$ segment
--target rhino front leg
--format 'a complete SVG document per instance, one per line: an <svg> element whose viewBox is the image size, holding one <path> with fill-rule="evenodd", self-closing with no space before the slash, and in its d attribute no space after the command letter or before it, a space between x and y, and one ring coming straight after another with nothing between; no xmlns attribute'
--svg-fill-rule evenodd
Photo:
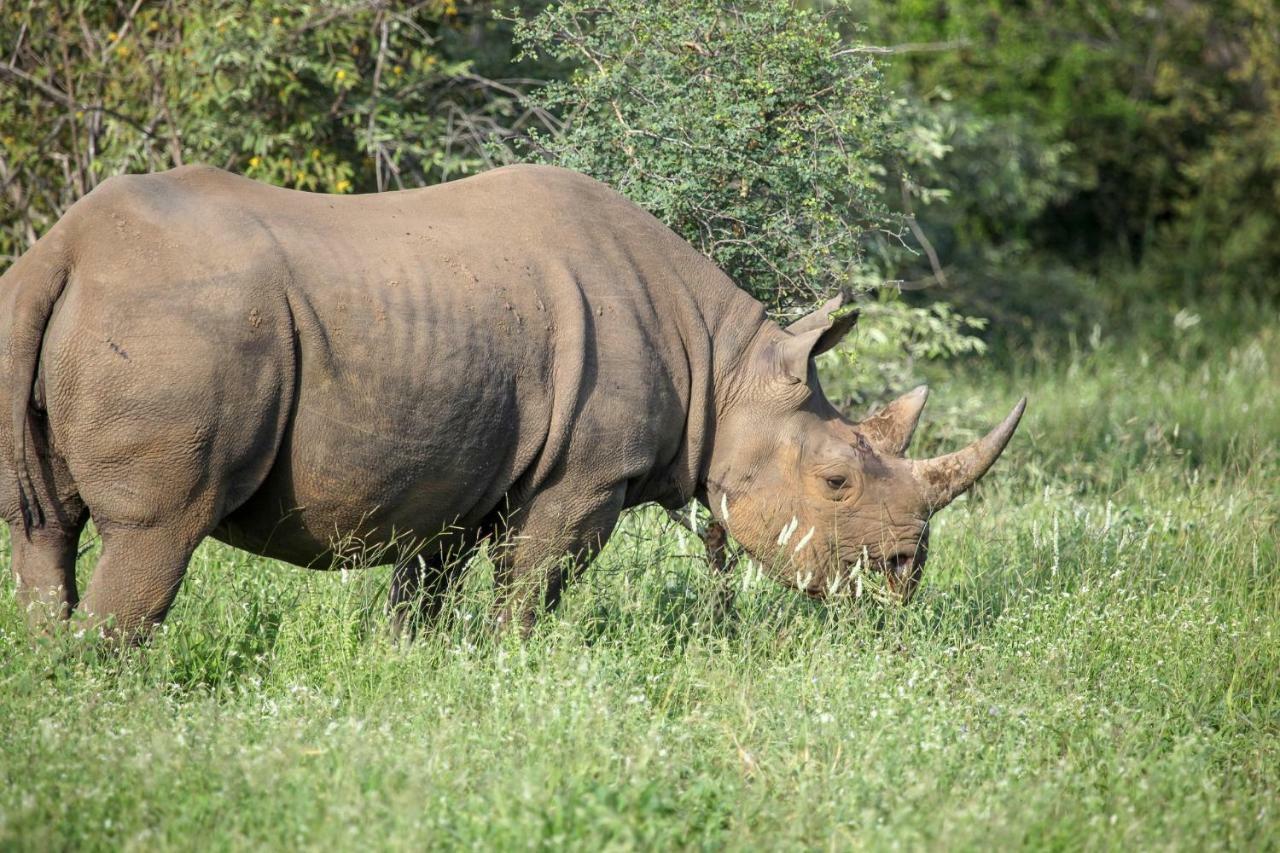
<svg viewBox="0 0 1280 853"><path fill-rule="evenodd" d="M541 611L553 609L558 605L565 585L574 573L592 560L610 536L623 507L626 487L619 485L602 490L574 493L561 481L557 486L536 496L527 506L511 514L501 538L495 565L496 600L494 617L500 631L514 625L527 637Z"/></svg>
<svg viewBox="0 0 1280 853"><path fill-rule="evenodd" d="M493 535L494 529L490 522L473 529L451 528L425 546L404 555L397 563L392 574L387 603L392 637L398 640L412 640L419 629L437 619L450 591L463 574L468 563L483 540Z"/></svg>

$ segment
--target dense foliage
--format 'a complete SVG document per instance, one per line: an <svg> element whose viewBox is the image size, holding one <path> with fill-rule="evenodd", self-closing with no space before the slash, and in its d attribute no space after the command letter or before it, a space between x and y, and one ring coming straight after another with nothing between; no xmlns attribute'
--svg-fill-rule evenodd
<svg viewBox="0 0 1280 853"><path fill-rule="evenodd" d="M905 165L910 126L893 107L872 54L840 32L854 26L840 5L820 14L783 0L726 3L721 0L619 0L603 6L568 0L516 25L515 36L528 58L552 58L563 77L533 92L529 101L562 121L555 134L533 130L516 141L517 153L588 173L612 185L666 222L776 312L786 314L842 289L880 293L862 301L864 335L858 340L855 388L875 394L907 382L915 359L950 355L980 346L967 332L970 322L939 304L926 309L903 304L864 249L883 242L903 249L909 221L886 203L886 189Z"/></svg>
<svg viewBox="0 0 1280 853"><path fill-rule="evenodd" d="M881 165L898 144L877 65L871 57L846 44L831 22L786 0L726 4L717 0L682 2L620 0L605 5L571 0L553 5L516 29L517 42L574 67L569 77L538 90L536 101L565 120L560 133L532 135L533 155L600 178L644 206L710 256L741 285L775 308L810 303L858 274L864 229L894 226L880 194Z"/></svg>
<svg viewBox="0 0 1280 853"><path fill-rule="evenodd" d="M1103 0L1016 3L987 0L915 0L903 4L861 0L857 8L876 40L894 52L886 66L893 85L928 129L932 149L914 165L923 185L945 192L918 205L918 212L947 267L946 297L999 319L1054 329L1073 320L1108 322L1107 311L1225 297L1247 294L1273 302L1280 291L1280 100L1280 6L1268 0L1190 0L1174 3ZM907 258L896 273L911 280L931 273L919 260Z"/></svg>

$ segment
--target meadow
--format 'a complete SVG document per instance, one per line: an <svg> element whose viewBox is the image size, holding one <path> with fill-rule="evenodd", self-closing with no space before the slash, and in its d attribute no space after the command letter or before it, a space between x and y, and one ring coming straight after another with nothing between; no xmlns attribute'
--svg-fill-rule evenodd
<svg viewBox="0 0 1280 853"><path fill-rule="evenodd" d="M527 641L492 638L485 625L489 566L477 559L444 624L404 647L389 641L382 606L389 571L304 572L208 542L199 549L171 617L147 649L106 655L67 638L34 641L23 626L8 574L0 584L0 849L487 848L1072 848L1275 849L1280 836L1280 330L1219 328L1184 311L1149 339L1093 337L1064 352L932 369L933 400L916 452L932 452L994 422L1025 391L1032 402L1011 447L979 489L935 518L932 553L919 597L907 608L877 603L872 595L830 606L808 601L743 567L733 578L738 600L721 622L697 543L653 509L630 514L602 557ZM0 566L8 563L8 539L0 533ZM83 554L82 583L97 552Z"/></svg>

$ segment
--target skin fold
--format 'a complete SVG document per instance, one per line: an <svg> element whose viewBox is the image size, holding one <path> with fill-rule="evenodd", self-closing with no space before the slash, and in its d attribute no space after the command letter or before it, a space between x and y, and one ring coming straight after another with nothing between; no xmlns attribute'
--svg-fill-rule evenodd
<svg viewBox="0 0 1280 853"><path fill-rule="evenodd" d="M1014 432L1023 404L992 434L952 456L918 462L902 458L926 395L914 391L860 424L845 419L825 400L811 360L853 327L838 298L784 330L704 256L640 208L590 178L547 166L513 166L429 189L342 198L280 189L202 166L108 180L78 203L0 279L0 474L0 514L11 526L17 592L37 626L78 615L124 641L136 640L165 618L195 547L208 535L262 555L318 569L356 553L367 562L396 564L390 606L397 622L429 614L472 550L487 539L497 556L498 622L527 628L608 539L622 509L653 501L675 508L697 498L782 581L817 596L836 592L858 560L889 572L909 596L924 562L928 517L984 474ZM104 547L83 599L77 601L74 571L78 535L92 516Z"/></svg>

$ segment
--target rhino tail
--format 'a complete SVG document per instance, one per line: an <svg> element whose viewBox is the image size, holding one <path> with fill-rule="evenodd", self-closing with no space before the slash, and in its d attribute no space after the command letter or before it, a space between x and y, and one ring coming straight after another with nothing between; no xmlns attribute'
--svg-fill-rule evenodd
<svg viewBox="0 0 1280 853"><path fill-rule="evenodd" d="M19 505L24 533L29 538L31 529L43 527L45 514L31 474L32 468L27 436L36 428L34 393L44 335L54 308L68 280L70 271L65 254L57 249L55 234L50 234L19 259L0 280L0 305L7 303L11 306L7 383L11 408L12 452L11 461L16 475Z"/></svg>

